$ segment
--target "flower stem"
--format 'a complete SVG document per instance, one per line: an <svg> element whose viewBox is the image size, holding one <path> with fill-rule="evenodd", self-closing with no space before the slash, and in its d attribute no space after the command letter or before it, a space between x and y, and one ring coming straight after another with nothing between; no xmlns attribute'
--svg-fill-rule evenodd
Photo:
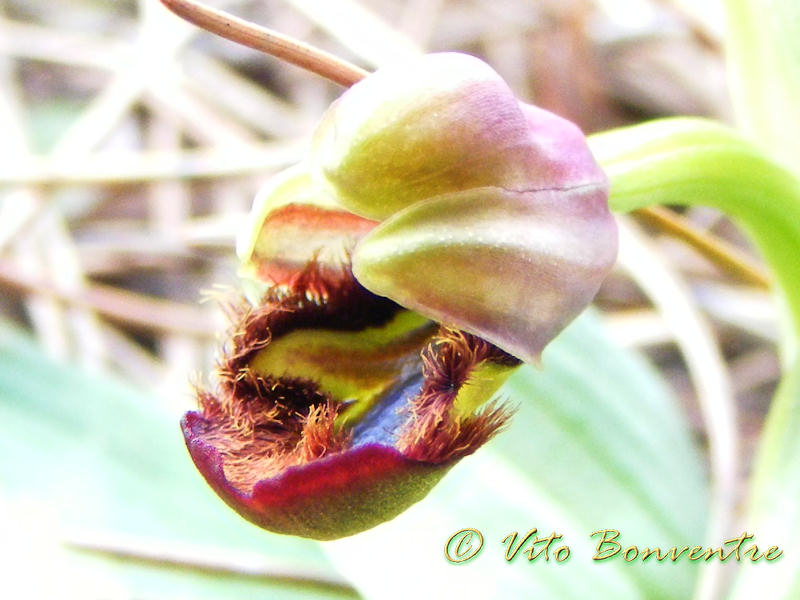
<svg viewBox="0 0 800 600"><path fill-rule="evenodd" d="M199 27L231 41L268 54L321 76L343 86L348 87L364 78L368 73L364 70L327 52L285 35L239 18L223 11L206 6L193 0L161 0L162 4L177 15Z"/></svg>

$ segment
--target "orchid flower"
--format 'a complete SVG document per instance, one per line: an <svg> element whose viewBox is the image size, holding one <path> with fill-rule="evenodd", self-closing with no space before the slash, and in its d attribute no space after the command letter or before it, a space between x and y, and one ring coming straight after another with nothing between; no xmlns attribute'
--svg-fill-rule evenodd
<svg viewBox="0 0 800 600"><path fill-rule="evenodd" d="M220 360L217 389L198 391L199 411L187 413L182 424L189 452L201 473L224 500L247 519L271 531L322 539L348 536L390 519L424 497L456 462L478 449L509 421L512 411L491 397L522 362L538 363L543 348L590 303L617 256L617 229L608 207L608 184L577 126L553 114L518 101L505 82L484 62L462 53L430 54L380 69L346 91L323 116L304 161L273 179L258 195L238 248L243 288L248 300L234 315L231 333Z"/></svg>

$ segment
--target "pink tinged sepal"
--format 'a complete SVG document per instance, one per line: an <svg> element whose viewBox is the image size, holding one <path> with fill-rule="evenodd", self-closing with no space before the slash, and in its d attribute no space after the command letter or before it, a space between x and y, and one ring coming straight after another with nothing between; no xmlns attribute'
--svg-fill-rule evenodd
<svg viewBox="0 0 800 600"><path fill-rule="evenodd" d="M330 277L350 261L350 254L359 240L376 226L377 222L363 218L342 209L331 197L314 185L305 165L301 164L289 168L276 175L258 192L246 224L237 239L237 254L240 261L239 274L245 294L252 305L258 305L264 293L276 286L291 286L293 279L312 261Z"/></svg>
<svg viewBox="0 0 800 600"><path fill-rule="evenodd" d="M617 226L607 206L608 182L589 150L584 135L574 124L542 109L519 102L501 78L486 63L464 54L431 54L409 62L383 68L348 90L329 110L315 135L309 162L313 182L346 210L383 222L358 242L353 255L353 271L362 285L436 321L474 333L521 359L537 363L543 347L589 304L616 259Z"/></svg>
<svg viewBox="0 0 800 600"><path fill-rule="evenodd" d="M345 209L371 219L383 219L407 206L440 194L504 182L510 187L528 186L527 174L521 172L515 160L509 160L526 141L525 118L507 84L486 63L468 55L456 53L438 53L383 67L346 91L327 111L314 135L308 162L315 182Z"/></svg>
<svg viewBox="0 0 800 600"><path fill-rule="evenodd" d="M381 224L360 242L353 257L354 275L366 288L437 321L473 333L525 361L537 363L542 349L590 303L616 256L616 225L607 210L604 184L559 191L510 192L499 188L483 188L441 196L405 209Z"/></svg>

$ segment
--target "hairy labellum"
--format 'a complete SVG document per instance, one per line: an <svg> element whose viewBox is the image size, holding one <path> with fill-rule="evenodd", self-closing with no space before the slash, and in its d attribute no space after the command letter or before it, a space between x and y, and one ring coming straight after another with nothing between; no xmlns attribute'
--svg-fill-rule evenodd
<svg viewBox="0 0 800 600"><path fill-rule="evenodd" d="M424 496L457 460L477 449L505 423L509 413L498 405L476 411L471 385L484 368L493 371L493 392L520 361L475 336L445 329L362 288L345 267L334 277L312 261L291 283L278 288L257 308L245 308L235 316L236 326L220 366L216 393L199 392L200 411L188 413L182 423L189 451L202 474L225 501L254 523L274 531L324 539L349 535L388 520Z"/></svg>
<svg viewBox="0 0 800 600"><path fill-rule="evenodd" d="M607 180L593 159L578 128L559 117L518 102L501 78L482 62L464 55L441 53L384 68L349 89L328 111L315 135L308 161L275 177L256 197L250 227L240 239L241 276L249 303L234 313L233 328L219 367L217 389L199 392L199 411L187 413L182 424L190 454L202 474L225 501L251 521L270 530L322 539L347 536L388 520L424 496L457 460L475 451L508 421L509 411L489 400L522 360L537 361L544 346L590 302L616 257L616 227L607 207Z"/></svg>

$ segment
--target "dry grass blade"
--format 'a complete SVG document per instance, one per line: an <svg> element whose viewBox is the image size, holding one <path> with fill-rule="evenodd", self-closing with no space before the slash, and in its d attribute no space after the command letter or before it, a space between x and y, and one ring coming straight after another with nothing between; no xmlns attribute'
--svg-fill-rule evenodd
<svg viewBox="0 0 800 600"><path fill-rule="evenodd" d="M673 333L694 384L709 443L711 475L711 500L709 526L705 536L713 544L726 537L730 526L737 495L737 484L739 472L738 455L738 435L731 386L723 357L714 339L713 333L699 312L689 291L682 283L679 277L659 253L653 249L652 243L627 220L621 221L619 262L652 301ZM715 563L704 566L695 598L699 600L714 598L720 584L720 564Z"/></svg>
<svg viewBox="0 0 800 600"><path fill-rule="evenodd" d="M171 567L220 575L225 574L292 584L300 584L305 587L320 588L355 595L355 591L344 579L334 579L309 567L290 567L266 562L261 556L239 553L232 556L230 552L222 553L214 549L175 544L167 544L160 540L142 539L126 539L119 536L87 535L72 535L64 542L66 546L82 551L101 554L123 559L127 562L137 562Z"/></svg>
<svg viewBox="0 0 800 600"><path fill-rule="evenodd" d="M267 171L281 168L299 160L305 145L304 140L289 140L280 142L260 143L236 143L227 147L206 147L194 150L107 151L86 156L53 158L31 157L24 160L13 169L0 169L0 184L39 185L45 184L63 185L141 182L166 179L208 179L254 175L260 175Z"/></svg>
<svg viewBox="0 0 800 600"><path fill-rule="evenodd" d="M36 294L45 298L55 299L73 306L94 310L111 319L122 322L135 329L151 331L179 333L201 337L211 337L214 333L210 324L209 313L199 308L133 293L116 288L94 284L88 284L82 289L67 289L23 273L20 269L2 260L0 264L0 285L20 292Z"/></svg>
<svg viewBox="0 0 800 600"><path fill-rule="evenodd" d="M682 240L695 249L730 275L748 284L767 289L771 289L773 283L772 278L766 270L745 254L730 244L711 234L697 229L691 222L665 207L654 206L634 211L634 214L644 222L672 236Z"/></svg>

